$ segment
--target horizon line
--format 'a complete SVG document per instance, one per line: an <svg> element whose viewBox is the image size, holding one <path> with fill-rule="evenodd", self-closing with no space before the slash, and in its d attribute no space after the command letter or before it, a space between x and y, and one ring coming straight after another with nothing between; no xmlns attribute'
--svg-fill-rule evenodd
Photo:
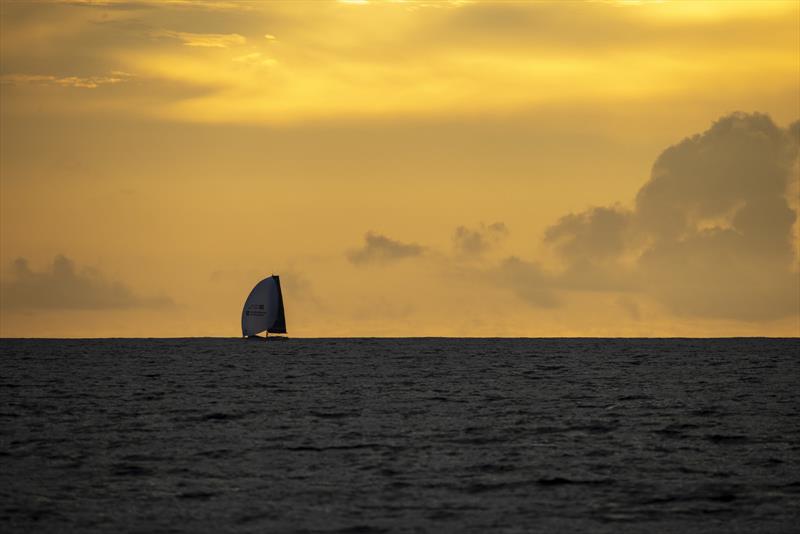
<svg viewBox="0 0 800 534"><path fill-rule="evenodd" d="M338 336L304 337L274 336L272 337L288 340L376 340L380 339L391 340L451 339L498 340L552 340L571 339L594 340L706 340L717 339L721 340L750 339L800 340L800 335L795 336ZM8 337L0 336L0 341L38 340L43 341L79 341L102 340L199 340L203 339L218 340L248 339L240 336L197 336L163 337L148 336L134 337L115 336L101 337ZM266 341L270 338L262 338Z"/></svg>

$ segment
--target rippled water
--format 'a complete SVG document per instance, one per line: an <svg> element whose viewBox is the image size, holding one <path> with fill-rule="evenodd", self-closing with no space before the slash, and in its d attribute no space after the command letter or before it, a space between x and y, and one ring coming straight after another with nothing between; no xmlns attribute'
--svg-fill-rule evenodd
<svg viewBox="0 0 800 534"><path fill-rule="evenodd" d="M147 340L0 340L0 531L311 531L328 532L437 531L661 531L796 531L800 517L800 340L643 340L351 339L254 342L235 339Z"/></svg>

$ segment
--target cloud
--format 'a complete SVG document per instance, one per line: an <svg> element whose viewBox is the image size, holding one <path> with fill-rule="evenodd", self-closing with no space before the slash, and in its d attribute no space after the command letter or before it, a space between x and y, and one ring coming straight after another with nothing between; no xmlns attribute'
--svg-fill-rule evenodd
<svg viewBox="0 0 800 534"><path fill-rule="evenodd" d="M277 60L265 56L257 51L253 53L247 54L233 58L232 61L260 67L271 67L277 65Z"/></svg>
<svg viewBox="0 0 800 534"><path fill-rule="evenodd" d="M757 34L772 34L768 38L784 35L788 28L779 18L787 15L792 6L776 4L765 9L763 3L755 4L716 2L711 9L693 10L660 2L624 3L611 1L586 3L577 10L557 2L483 2L465 3L430 25L428 42L444 35L452 43L463 47L488 49L513 43L518 47L538 46L541 50L600 49L628 49L632 46L667 45L671 48L699 49L708 47L710 39L714 41L713 46L733 46L751 43ZM737 43L731 37L746 26L749 30L748 35L740 36Z"/></svg>
<svg viewBox="0 0 800 534"><path fill-rule="evenodd" d="M598 292L615 293L615 299L605 299L633 321L639 321L654 302L676 316L756 322L780 319L800 315L800 274L798 270L798 236L797 213L800 208L800 121L781 129L765 114L734 113L716 120L707 131L687 138L663 151L655 161L650 177L639 190L631 207L618 204L592 207L560 217L544 231L543 244L551 250L558 261L550 266L512 256L487 269L462 261L481 257L509 232L503 223L474 227L458 226L452 236L455 255L428 254L449 275L476 277L509 290L532 307L548 309L562 306L570 294ZM420 255L429 250L417 244L406 244L369 232L363 248L347 253L353 264L395 260Z"/></svg>
<svg viewBox="0 0 800 534"><path fill-rule="evenodd" d="M569 214L561 218L558 222L547 229L544 238L545 242L556 248L561 255L574 261L585 259L600 259L610 256L616 256L625 250L626 240L630 217L630 213L617 208L596 207L579 214Z"/></svg>
<svg viewBox="0 0 800 534"><path fill-rule="evenodd" d="M109 9L128 10L136 10L149 9L156 6L141 1L137 2L114 0L63 0L60 2L55 2L72 6L79 7L96 8L105 10Z"/></svg>
<svg viewBox="0 0 800 534"><path fill-rule="evenodd" d="M156 83L148 87L151 113L168 120L277 124L312 119L368 117L455 116L551 110L557 105L587 105L653 98L719 97L715 87L727 83L733 87L725 101L741 101L745 88L762 94L766 86L791 91L795 64L793 50L797 9L792 3L730 7L726 2L701 10L703 18L679 15L696 10L650 3L625 8L604 2L586 3L579 9L560 3L479 2L383 3L362 10L332 3L310 13L300 2L124 2L104 1L56 3L4 3L3 64L5 72L23 72L32 64L45 73L58 74L67 65L77 73L117 63ZM57 103L77 112L96 109L139 114L140 106L132 106L127 94L119 94L98 107L94 101ZM222 87L202 95L188 95L180 105L158 99L161 83ZM230 59L260 52L269 57L258 63L268 67L274 58L278 68L246 69ZM37 95L13 95L31 101L30 109L39 110ZM743 61L756 53L771 61ZM371 32L374 27L393 27L393 32ZM423 17L415 10L430 6ZM233 54L212 53L232 48Z"/></svg>
<svg viewBox="0 0 800 534"><path fill-rule="evenodd" d="M472 258L479 257L498 244L498 242L508 235L508 230L504 223L499 222L488 225L481 223L479 227L475 229L471 229L464 226L457 227L453 236L453 240L456 254L463 258Z"/></svg>
<svg viewBox="0 0 800 534"><path fill-rule="evenodd" d="M424 253L425 248L419 245L412 243L404 243L394 240L382 235L369 232L365 235L365 243L363 247L359 249L347 252L347 258L354 264L358 265L370 263L384 263L419 256Z"/></svg>
<svg viewBox="0 0 800 534"><path fill-rule="evenodd" d="M557 284L552 275L545 272L539 264L525 261L516 257L510 257L502 262L499 267L490 275L497 284L510 288L520 299L535 307L546 308L557 308L561 303L553 289Z"/></svg>
<svg viewBox="0 0 800 534"><path fill-rule="evenodd" d="M106 85L122 83L130 80L134 75L121 71L112 71L108 76L91 76L87 77L71 76L36 75L26 74L11 74L0 76L0 83L10 85L49 85L67 87L83 88L94 89L101 85Z"/></svg>
<svg viewBox="0 0 800 534"><path fill-rule="evenodd" d="M42 272L31 271L26 258L19 258L12 263L11 279L0 286L0 304L3 308L19 310L38 309L86 310L140 308L161 308L173 305L169 297L141 297L132 292L127 286L120 282L106 280L97 270L87 267L77 270L73 261L62 255L57 255L49 269Z"/></svg>
<svg viewBox="0 0 800 534"><path fill-rule="evenodd" d="M649 180L637 193L634 208L593 207L579 213L568 214L546 230L544 239L556 252L566 267L550 281L561 287L594 290L628 289L648 294L678 315L757 321L782 318L800 313L800 285L794 241L796 237L798 174L798 134L800 122L782 130L767 115L735 113L717 120L706 132L688 138L665 150L656 160ZM541 277L519 282L535 287L543 284Z"/></svg>
<svg viewBox="0 0 800 534"><path fill-rule="evenodd" d="M102 9L135 10L152 9L168 7L179 8L189 8L193 10L249 10L251 7L241 2L231 1L206 1L198 3L192 0L138 0L134 2L126 0L61 0L61 3L78 7L98 8Z"/></svg>
<svg viewBox="0 0 800 534"><path fill-rule="evenodd" d="M169 30L160 30L150 33L154 37L163 37L182 41L184 45L195 47L228 48L234 46L243 45L247 42L245 37L236 33L228 34L182 32Z"/></svg>
<svg viewBox="0 0 800 534"><path fill-rule="evenodd" d="M794 219L788 208L785 196L789 182L793 151L796 158L796 146L792 147L788 133L774 125L768 116L759 114L748 115L739 113L720 119L705 133L688 138L664 151L654 164L650 181L641 188L636 197L636 210L640 225L656 238L670 240L695 231L704 222L713 227L721 218L723 227L734 227L745 236L753 238L776 238L782 241ZM783 244L774 243L781 249L786 249Z"/></svg>

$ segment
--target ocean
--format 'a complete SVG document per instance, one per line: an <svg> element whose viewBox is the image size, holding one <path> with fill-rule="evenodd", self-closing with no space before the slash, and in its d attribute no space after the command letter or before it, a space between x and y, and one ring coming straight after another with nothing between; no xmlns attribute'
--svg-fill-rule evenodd
<svg viewBox="0 0 800 534"><path fill-rule="evenodd" d="M9 532L625 532L799 532L800 511L800 339L292 339L265 342L236 339L0 340L0 531Z"/></svg>

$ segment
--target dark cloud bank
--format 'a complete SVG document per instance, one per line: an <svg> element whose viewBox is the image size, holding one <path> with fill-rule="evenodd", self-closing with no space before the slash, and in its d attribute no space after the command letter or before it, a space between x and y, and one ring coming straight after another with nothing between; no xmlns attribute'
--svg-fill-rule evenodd
<svg viewBox="0 0 800 534"><path fill-rule="evenodd" d="M649 180L640 188L631 209L620 205L593 207L563 216L545 231L544 244L552 249L562 266L557 270L544 269L540 264L515 257L504 259L488 278L514 291L520 298L537 307L551 308L560 305L559 291L609 291L650 296L676 315L753 321L777 319L800 314L800 278L795 247L797 210L800 203L800 120L787 128L778 128L766 114L735 113L717 120L711 128L666 149L654 163ZM402 243L370 232L363 248L347 254L353 264L390 261L422 255L425 249L419 245ZM502 222L476 228L458 227L453 237L456 259L479 258L508 233ZM618 299L625 314L638 319L638 305L627 296Z"/></svg>
<svg viewBox="0 0 800 534"><path fill-rule="evenodd" d="M655 162L649 181L638 191L633 209L616 206L591 208L564 216L546 230L544 238L563 262L563 271L548 274L535 264L512 258L501 265L500 274L519 295L535 305L554 305L554 289L635 291L650 295L678 315L747 320L777 319L800 313L800 287L793 231L797 219L799 121L784 129L777 127L767 115L736 113L716 121L710 129L666 149Z"/></svg>
<svg viewBox="0 0 800 534"><path fill-rule="evenodd" d="M13 310L40 309L59 309L88 310L138 308L159 308L172 305L172 301L167 297L139 297L121 282L108 281L95 269L85 267L77 270L73 261L62 255L57 255L49 269L39 272L31 270L26 259L20 258L13 262L11 276L0 288L0 303L3 308Z"/></svg>

